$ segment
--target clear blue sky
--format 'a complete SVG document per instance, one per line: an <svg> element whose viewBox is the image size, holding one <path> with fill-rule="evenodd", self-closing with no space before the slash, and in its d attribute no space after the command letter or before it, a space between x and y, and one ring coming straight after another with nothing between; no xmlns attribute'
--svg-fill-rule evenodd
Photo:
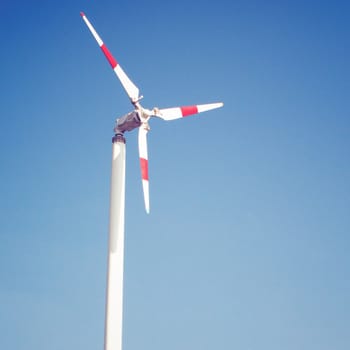
<svg viewBox="0 0 350 350"><path fill-rule="evenodd" d="M144 211L135 131L127 136L127 157L124 349L183 350L235 349L244 350L348 350L350 346L350 199L349 16L350 6L348 1L64 1L32 1L2 0L0 4L1 53L0 224L0 348L14 350L103 349L103 341L111 144L114 119L130 111L129 100L78 13L84 11L117 59L144 95L143 105L149 108L224 101L224 108L172 123L154 119L149 139L151 215Z"/></svg>

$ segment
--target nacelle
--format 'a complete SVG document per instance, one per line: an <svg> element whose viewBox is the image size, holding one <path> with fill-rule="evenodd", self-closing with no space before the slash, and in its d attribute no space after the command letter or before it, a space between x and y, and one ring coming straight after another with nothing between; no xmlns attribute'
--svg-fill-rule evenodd
<svg viewBox="0 0 350 350"><path fill-rule="evenodd" d="M141 120L139 116L137 111L133 111L116 120L116 125L114 129L115 134L124 134L125 131L130 131L134 129L139 127L141 124Z"/></svg>

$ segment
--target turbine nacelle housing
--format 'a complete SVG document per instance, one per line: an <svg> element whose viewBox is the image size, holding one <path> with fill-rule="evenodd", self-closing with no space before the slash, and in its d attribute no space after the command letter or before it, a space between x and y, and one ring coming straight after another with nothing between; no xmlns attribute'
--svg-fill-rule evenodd
<svg viewBox="0 0 350 350"><path fill-rule="evenodd" d="M138 111L135 110L131 112L116 120L116 125L114 129L115 134L124 134L125 131L131 131L136 128L140 127L141 123L141 119L140 119Z"/></svg>

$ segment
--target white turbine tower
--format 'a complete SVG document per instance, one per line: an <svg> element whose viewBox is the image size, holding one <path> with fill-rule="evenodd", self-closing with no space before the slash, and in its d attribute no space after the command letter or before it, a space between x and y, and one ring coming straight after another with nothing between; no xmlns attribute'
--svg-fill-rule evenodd
<svg viewBox="0 0 350 350"><path fill-rule="evenodd" d="M155 107L151 110L142 107L140 103L142 96L140 96L138 87L132 82L108 49L83 12L80 13L82 17L120 81L134 107L133 111L117 120L114 130L115 135L112 140L112 167L111 182L108 262L106 307L105 330L105 350L121 350L122 344L123 275L124 247L124 222L125 200L125 156L126 152L124 132L139 128L138 140L142 182L145 207L147 214L150 209L149 198L148 156L147 145L147 134L150 129L149 124L150 117L156 117L166 120L173 120L217 108L222 107L224 103L216 103L160 109Z"/></svg>

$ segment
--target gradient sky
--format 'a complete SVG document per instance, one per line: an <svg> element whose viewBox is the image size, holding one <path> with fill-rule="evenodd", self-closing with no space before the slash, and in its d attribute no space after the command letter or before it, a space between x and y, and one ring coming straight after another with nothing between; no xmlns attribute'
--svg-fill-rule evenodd
<svg viewBox="0 0 350 350"><path fill-rule="evenodd" d="M0 226L0 349L22 350L103 349L111 144L114 120L132 109L122 88L79 14L84 11L116 58L144 95L143 105L149 108L224 101L224 108L193 117L171 122L152 120L149 144L151 215L144 211L135 131L127 135L124 349L181 350L237 349L242 350L348 350L350 346L350 164L349 160L350 140L349 1L156 1L34 1L2 0L0 4L1 51Z"/></svg>

